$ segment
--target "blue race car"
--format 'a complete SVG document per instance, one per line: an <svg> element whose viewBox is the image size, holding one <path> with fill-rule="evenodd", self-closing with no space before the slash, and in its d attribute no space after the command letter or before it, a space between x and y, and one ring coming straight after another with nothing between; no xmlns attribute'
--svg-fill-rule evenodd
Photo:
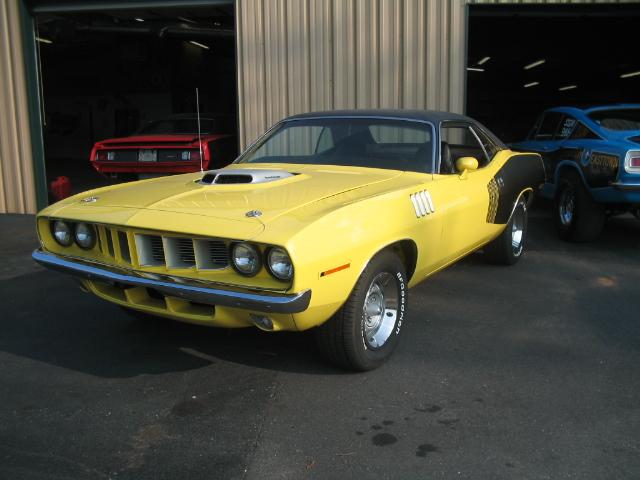
<svg viewBox="0 0 640 480"><path fill-rule="evenodd" d="M608 216L631 211L640 219L640 104L622 104L589 108L558 107L547 110L538 119L525 141L512 145L513 150L541 153L545 169L545 184L539 195L555 200L555 214L557 227L561 238L572 241L593 241L600 233Z"/></svg>

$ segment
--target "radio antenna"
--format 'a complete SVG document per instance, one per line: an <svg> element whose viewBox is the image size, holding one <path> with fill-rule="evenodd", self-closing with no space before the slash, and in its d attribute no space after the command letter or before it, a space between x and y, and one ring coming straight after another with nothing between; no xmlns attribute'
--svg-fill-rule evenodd
<svg viewBox="0 0 640 480"><path fill-rule="evenodd" d="M196 89L196 105L197 115L198 137L199 144L200 162L200 171L203 172L203 154L201 138L201 125L200 121L199 102L199 90L197 86Z"/></svg>

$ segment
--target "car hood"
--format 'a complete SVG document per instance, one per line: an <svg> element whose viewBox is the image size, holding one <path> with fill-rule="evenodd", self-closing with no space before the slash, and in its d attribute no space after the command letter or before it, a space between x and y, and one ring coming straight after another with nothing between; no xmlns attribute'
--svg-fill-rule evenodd
<svg viewBox="0 0 640 480"><path fill-rule="evenodd" d="M72 203L74 212L78 206L88 213L89 209L96 208L96 213L110 207L195 215L204 217L264 224L291 211L351 190L357 197L357 190L363 187L388 181L402 174L401 171L350 167L270 164L233 165L222 170L227 173L239 173L248 169L252 171L263 169L271 172L285 172L295 174L285 178L256 183L234 184L201 184L202 173L172 176L103 188L83 194L61 202L62 210L55 211L56 215L64 214L64 203Z"/></svg>

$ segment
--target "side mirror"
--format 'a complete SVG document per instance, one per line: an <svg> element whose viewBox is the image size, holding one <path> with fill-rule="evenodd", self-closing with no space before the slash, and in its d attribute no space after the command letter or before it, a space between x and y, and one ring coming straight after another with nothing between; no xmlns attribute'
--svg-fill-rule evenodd
<svg viewBox="0 0 640 480"><path fill-rule="evenodd" d="M456 164L456 169L461 175L466 171L470 171L477 170L479 165L478 160L473 157L466 156L461 158L457 159Z"/></svg>

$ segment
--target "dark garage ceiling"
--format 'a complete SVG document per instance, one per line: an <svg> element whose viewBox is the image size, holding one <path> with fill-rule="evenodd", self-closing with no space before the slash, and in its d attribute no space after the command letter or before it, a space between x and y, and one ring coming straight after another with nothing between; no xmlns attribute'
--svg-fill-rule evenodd
<svg viewBox="0 0 640 480"><path fill-rule="evenodd" d="M621 78L623 74L640 70L640 55L637 50L637 25L640 18L640 5L616 6L590 6L581 7L471 7L469 22L468 67L485 69L483 72L467 71L467 113L483 122L508 142L517 140L527 133L537 115L545 108L563 105L588 105L627 102L639 103L640 76ZM528 69L523 68L538 60L546 60L541 65ZM477 64L485 57L491 57L484 64ZM539 82L528 87L524 85Z"/></svg>

